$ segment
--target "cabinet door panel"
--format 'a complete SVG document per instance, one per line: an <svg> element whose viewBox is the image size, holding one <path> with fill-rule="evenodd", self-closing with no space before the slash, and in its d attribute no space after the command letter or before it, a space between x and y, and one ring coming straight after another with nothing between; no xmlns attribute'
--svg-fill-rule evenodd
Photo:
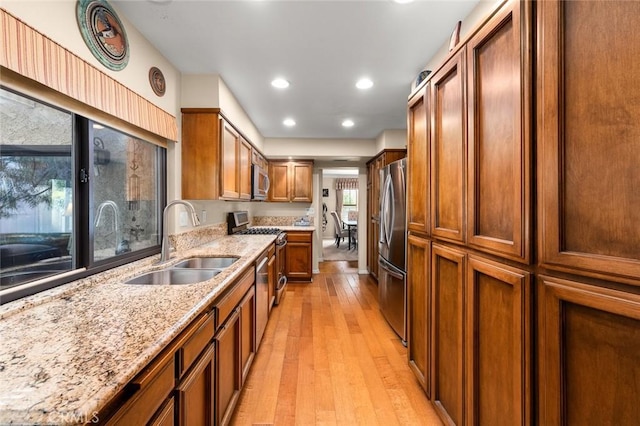
<svg viewBox="0 0 640 426"><path fill-rule="evenodd" d="M546 425L569 424L609 424L619 426L640 424L640 405L638 401L640 390L640 296L565 280L543 276L539 281L540 305L539 309L540 361L540 423Z"/></svg>
<svg viewBox="0 0 640 426"><path fill-rule="evenodd" d="M227 424L230 419L241 388L240 347L240 340L241 332L240 327L239 310L235 310L223 327L218 333L215 338L216 346L216 392L215 396L216 404L216 424L221 425Z"/></svg>
<svg viewBox="0 0 640 426"><path fill-rule="evenodd" d="M311 280L312 272L311 270L312 266L312 243L308 242L288 242L285 249L286 257L286 275L289 280L294 281L307 281Z"/></svg>
<svg viewBox="0 0 640 426"><path fill-rule="evenodd" d="M239 141L238 162L237 167L238 171L239 193L239 199L250 200L251 198L251 156L252 148L249 142L247 142L244 138L240 138Z"/></svg>
<svg viewBox="0 0 640 426"><path fill-rule="evenodd" d="M464 242L465 223L466 149L466 120L464 62L464 47L458 54L451 58L443 68L435 74L431 81L432 88L431 113L431 203L432 236L458 242Z"/></svg>
<svg viewBox="0 0 640 426"><path fill-rule="evenodd" d="M214 424L214 399L213 395L214 389L214 371L215 367L214 358L215 352L213 343L201 356L199 360L192 370L184 379L176 389L178 402L178 416L180 425L205 426Z"/></svg>
<svg viewBox="0 0 640 426"><path fill-rule="evenodd" d="M221 123L216 113L205 113L183 112L182 117L182 190L183 199L198 200L206 199L211 200L218 199L220 187L220 139Z"/></svg>
<svg viewBox="0 0 640 426"><path fill-rule="evenodd" d="M287 163L277 162L269 162L269 177L270 181L269 196L269 201L277 201L284 202L289 201L290 185L288 177L288 167Z"/></svg>
<svg viewBox="0 0 640 426"><path fill-rule="evenodd" d="M464 316L464 273L465 253L437 244L432 245L432 288L431 292L433 299L432 343L433 357L431 395L436 408L440 415L451 423L461 425L464 421L463 378L464 343L463 338Z"/></svg>
<svg viewBox="0 0 640 426"><path fill-rule="evenodd" d="M408 164L407 193L407 213L408 229L418 232L428 234L430 230L429 215L430 205L429 201L430 195L429 187L430 179L429 172L430 168L429 123L429 102L430 86L428 83L421 91L416 94L409 103L408 114L408 149L407 160Z"/></svg>
<svg viewBox="0 0 640 426"><path fill-rule="evenodd" d="M241 331L240 342L241 369L242 375L242 384L244 384L256 352L256 294L253 286L240 304L240 327Z"/></svg>
<svg viewBox="0 0 640 426"><path fill-rule="evenodd" d="M467 292L467 323L465 331L466 349L466 357L467 423L475 425L503 425L531 424L530 400L531 374L529 353L531 349L530 338L530 277L528 272L512 268L505 265L476 257L470 255L468 263Z"/></svg>
<svg viewBox="0 0 640 426"><path fill-rule="evenodd" d="M578 270L582 273L638 284L640 277L640 175L638 169L640 154L640 126L637 119L640 115L637 89L640 85L640 33L637 29L640 6L638 2L611 2L605 1L571 2L546 1L537 3L541 41L537 55L539 82L538 134L539 160L538 176L543 177L538 184L541 261L549 267Z"/></svg>
<svg viewBox="0 0 640 426"><path fill-rule="evenodd" d="M529 261L530 191L530 130L531 74L529 56L529 39L520 35L528 33L527 28L531 3L512 1L488 22L467 44L469 142L468 240L470 245L521 261Z"/></svg>
<svg viewBox="0 0 640 426"><path fill-rule="evenodd" d="M430 378L431 352L431 295L430 280L431 264L430 241L410 235L408 239L407 254L407 282L408 304L408 348L407 352L410 366L429 399L431 397Z"/></svg>
<svg viewBox="0 0 640 426"><path fill-rule="evenodd" d="M221 155L222 161L222 168L221 197L237 199L240 196L239 189L237 161L239 153L240 136L227 122L221 119L222 137L222 151Z"/></svg>
<svg viewBox="0 0 640 426"><path fill-rule="evenodd" d="M293 163L290 165L291 169L290 171L292 183L291 184L291 201L298 202L312 202L312 185L313 165L307 164Z"/></svg>

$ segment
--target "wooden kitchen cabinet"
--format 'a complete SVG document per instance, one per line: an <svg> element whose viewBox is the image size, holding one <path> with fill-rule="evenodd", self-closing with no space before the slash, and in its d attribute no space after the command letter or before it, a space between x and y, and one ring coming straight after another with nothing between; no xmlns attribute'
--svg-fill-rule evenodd
<svg viewBox="0 0 640 426"><path fill-rule="evenodd" d="M551 268L640 286L640 174L638 170L640 155L640 126L637 119L640 115L640 104L637 100L637 89L640 85L640 34L636 29L640 11L638 2L611 2L605 1L571 2L546 1L537 3L540 35L538 46L537 72L539 83L537 137L538 155L539 242L541 263Z"/></svg>
<svg viewBox="0 0 640 426"><path fill-rule="evenodd" d="M214 406L215 362L215 348L214 343L209 343L206 349L193 368L180 383L176 389L176 395L178 410L178 425L201 426L214 426Z"/></svg>
<svg viewBox="0 0 640 426"><path fill-rule="evenodd" d="M410 98L408 106L407 170L407 231L426 235L430 233L430 121L430 111L429 106L431 85L429 82Z"/></svg>
<svg viewBox="0 0 640 426"><path fill-rule="evenodd" d="M184 199L205 200L226 199L224 200L251 200L251 183L252 145L224 116L219 108L182 108L182 195Z"/></svg>
<svg viewBox="0 0 640 426"><path fill-rule="evenodd" d="M214 340L216 345L215 404L216 425L223 425L228 424L234 411L244 378L253 359L255 352L255 268L251 267L239 280L237 284L216 303L215 307L219 320Z"/></svg>
<svg viewBox="0 0 640 426"><path fill-rule="evenodd" d="M532 100L531 15L532 3L512 1L499 10L466 44L467 107L468 113L468 198L466 218L467 239L469 246L529 264L531 248L531 155ZM456 144L464 143L456 139Z"/></svg>
<svg viewBox="0 0 640 426"><path fill-rule="evenodd" d="M175 370L174 347L166 350L153 361L127 385L123 395L133 394L123 401L118 398L112 403L117 407L114 413L105 424L126 426L134 424L147 424L154 416L156 412L161 412L164 403L170 396L174 388L175 378ZM110 407L107 411L99 416L101 419L108 416L108 412L114 408Z"/></svg>
<svg viewBox="0 0 640 426"><path fill-rule="evenodd" d="M221 198L226 199L232 199L251 200L251 146L230 123L221 118L222 136L222 170L221 174L222 178L222 183Z"/></svg>
<svg viewBox="0 0 640 426"><path fill-rule="evenodd" d="M410 235L407 239L407 311L408 325L407 340L407 352L409 364L429 399L431 395L431 325L432 321L431 314L431 305L432 301L430 284L431 262L431 249L429 240Z"/></svg>
<svg viewBox="0 0 640 426"><path fill-rule="evenodd" d="M289 281L299 281L308 282L312 280L312 231L287 231L287 244L285 248L285 275Z"/></svg>
<svg viewBox="0 0 640 426"><path fill-rule="evenodd" d="M538 311L539 357L539 371L540 403L539 423L546 425L605 425L628 426L640 424L640 405L638 401L640 388L640 296L623 291L609 289L580 282L541 275L538 281L539 307Z"/></svg>
<svg viewBox="0 0 640 426"><path fill-rule="evenodd" d="M251 287L240 304L239 306L240 312L240 359L242 379L241 382L244 383L248 374L257 350L256 337L256 297L255 288Z"/></svg>
<svg viewBox="0 0 640 426"><path fill-rule="evenodd" d="M464 328L465 378L466 385L465 422L470 425L506 425L528 424L532 414L531 393L532 384L531 341L531 278L529 272L515 268L477 256L469 255L467 265L465 304L466 323Z"/></svg>
<svg viewBox="0 0 640 426"><path fill-rule="evenodd" d="M241 388L242 380L241 375L242 375L240 362L241 356L240 352L241 330L240 309L236 309L218 331L215 338L216 348L216 377L215 400L216 424L221 425L228 424L239 395Z"/></svg>
<svg viewBox="0 0 640 426"><path fill-rule="evenodd" d="M461 243L465 241L466 162L467 147L465 89L465 51L463 46L454 56L450 57L444 66L434 74L431 80L431 186L431 234L435 238Z"/></svg>
<svg viewBox="0 0 640 426"><path fill-rule="evenodd" d="M302 160L290 161L271 160L269 163L269 178L270 182L269 195L269 201L278 202L302 202L311 203L313 200L313 161L306 161Z"/></svg>
<svg viewBox="0 0 640 426"><path fill-rule="evenodd" d="M464 352L465 348L464 339L465 270L466 252L434 243L432 247L431 274L432 319L431 327L432 339L431 343L432 349L431 399L439 415L446 423L461 425L465 423L464 389Z"/></svg>
<svg viewBox="0 0 640 426"><path fill-rule="evenodd" d="M108 419L104 424L115 425L150 424L157 425L222 425L228 423L233 413L238 396L256 353L256 312L255 267L251 266L245 270L240 278L225 290L209 309L194 320L141 372L111 401L99 413L100 419ZM271 247L268 254L273 255L275 250Z"/></svg>

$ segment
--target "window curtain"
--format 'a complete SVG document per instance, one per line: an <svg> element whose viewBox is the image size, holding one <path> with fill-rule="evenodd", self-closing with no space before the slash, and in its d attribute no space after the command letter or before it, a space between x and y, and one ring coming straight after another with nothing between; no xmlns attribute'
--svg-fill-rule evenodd
<svg viewBox="0 0 640 426"><path fill-rule="evenodd" d="M343 190L348 189L358 189L358 178L339 178L335 180L336 198L336 211L339 217L342 217L343 201Z"/></svg>

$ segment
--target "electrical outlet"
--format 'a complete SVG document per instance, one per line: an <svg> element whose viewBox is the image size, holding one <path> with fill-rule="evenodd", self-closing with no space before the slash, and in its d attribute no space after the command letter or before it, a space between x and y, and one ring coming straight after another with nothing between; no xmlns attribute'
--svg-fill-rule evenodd
<svg viewBox="0 0 640 426"><path fill-rule="evenodd" d="M187 226L188 222L188 217L187 212L183 211L181 211L179 215L179 226L183 227Z"/></svg>
<svg viewBox="0 0 640 426"><path fill-rule="evenodd" d="M309 215L313 215L315 213L315 209L312 207L306 209L306 214Z"/></svg>
<svg viewBox="0 0 640 426"><path fill-rule="evenodd" d="M206 210L202 210L201 217L201 222L206 222L207 218L207 212Z"/></svg>

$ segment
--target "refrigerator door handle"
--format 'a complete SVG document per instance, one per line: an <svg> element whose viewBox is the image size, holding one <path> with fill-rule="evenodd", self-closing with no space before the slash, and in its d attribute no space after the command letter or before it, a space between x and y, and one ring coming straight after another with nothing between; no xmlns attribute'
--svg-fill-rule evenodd
<svg viewBox="0 0 640 426"><path fill-rule="evenodd" d="M387 272L391 276L400 280L404 280L404 276L402 274L398 273L391 269L389 264L382 258L378 259L379 266Z"/></svg>
<svg viewBox="0 0 640 426"><path fill-rule="evenodd" d="M381 220L383 232L381 232L381 237L384 236L387 245L390 245L393 232L392 228L395 221L395 208L393 201L395 197L391 176L389 173L386 177L384 185L385 188L383 198L382 220Z"/></svg>

